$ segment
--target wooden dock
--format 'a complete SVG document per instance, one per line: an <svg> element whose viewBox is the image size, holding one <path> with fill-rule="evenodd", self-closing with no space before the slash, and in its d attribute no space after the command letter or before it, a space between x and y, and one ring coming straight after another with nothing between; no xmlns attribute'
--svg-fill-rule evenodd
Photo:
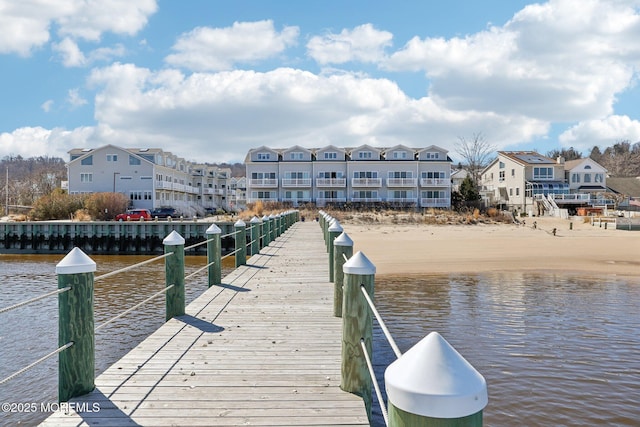
<svg viewBox="0 0 640 427"><path fill-rule="evenodd" d="M187 307L186 315L170 320L97 378L95 392L72 400L72 411L68 414L58 410L41 425L50 426L246 426L369 426L362 398L340 390L340 370L342 321L333 316L333 287L328 278L328 257L319 224L314 222L299 222L225 278L221 286L212 287Z"/></svg>

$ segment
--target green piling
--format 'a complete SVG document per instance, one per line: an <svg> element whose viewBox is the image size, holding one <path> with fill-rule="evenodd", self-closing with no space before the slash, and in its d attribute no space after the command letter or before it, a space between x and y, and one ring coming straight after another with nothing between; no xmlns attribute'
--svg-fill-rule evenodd
<svg viewBox="0 0 640 427"><path fill-rule="evenodd" d="M221 229L216 224L212 224L206 231L207 239L207 259L209 267L208 268L208 286L210 287L221 283L222 274L221 255Z"/></svg>
<svg viewBox="0 0 640 427"><path fill-rule="evenodd" d="M234 225L235 233L235 266L236 268L242 265L246 265L246 224L243 220L238 220Z"/></svg>
<svg viewBox="0 0 640 427"><path fill-rule="evenodd" d="M344 232L334 240L334 317L342 317L343 295L344 276L343 267L345 263L353 254L353 240Z"/></svg>
<svg viewBox="0 0 640 427"><path fill-rule="evenodd" d="M165 254L173 253L165 258L165 283L167 287L171 285L174 286L166 291L166 315L165 317L167 321L174 317L184 315L185 313L185 294L184 279L185 275L184 256L184 248L185 240L178 232L174 230L163 240Z"/></svg>

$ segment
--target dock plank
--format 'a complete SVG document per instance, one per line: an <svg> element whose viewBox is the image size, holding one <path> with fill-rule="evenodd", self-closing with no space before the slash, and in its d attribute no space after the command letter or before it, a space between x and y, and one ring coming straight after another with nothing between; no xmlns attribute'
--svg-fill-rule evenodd
<svg viewBox="0 0 640 427"><path fill-rule="evenodd" d="M95 392L72 400L78 405L79 411L58 411L43 422L44 426L98 425L105 426L150 425L230 426L243 425L270 426L364 426L369 424L362 398L340 390L341 319L333 317L333 285L328 280L328 261L321 230L316 222L296 223L271 244L223 279L223 284L209 289L187 307L186 315L170 320L97 378ZM100 411L90 410L97 404Z"/></svg>

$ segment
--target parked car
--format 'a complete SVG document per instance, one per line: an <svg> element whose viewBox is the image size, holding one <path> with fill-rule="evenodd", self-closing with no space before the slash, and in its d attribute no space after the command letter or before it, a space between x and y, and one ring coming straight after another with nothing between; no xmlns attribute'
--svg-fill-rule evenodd
<svg viewBox="0 0 640 427"><path fill-rule="evenodd" d="M116 215L115 220L118 221L131 221L148 220L152 220L151 212L147 209L131 209L123 213Z"/></svg>
<svg viewBox="0 0 640 427"><path fill-rule="evenodd" d="M178 213L177 213L176 209L169 207L160 207L162 208L157 208L151 211L151 217L154 218L170 218L168 217L174 218L178 217Z"/></svg>

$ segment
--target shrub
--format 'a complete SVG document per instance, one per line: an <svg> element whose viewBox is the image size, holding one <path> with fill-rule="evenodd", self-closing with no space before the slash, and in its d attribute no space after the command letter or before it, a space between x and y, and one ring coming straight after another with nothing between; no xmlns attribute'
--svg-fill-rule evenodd
<svg viewBox="0 0 640 427"><path fill-rule="evenodd" d="M93 193L87 197L84 203L84 207L89 215L96 220L109 220L114 218L117 214L125 211L129 202L127 196L120 193L105 192L101 193Z"/></svg>
<svg viewBox="0 0 640 427"><path fill-rule="evenodd" d="M84 195L70 195L64 190L56 188L53 192L37 199L30 213L30 217L35 220L45 220L70 219L73 213L83 208Z"/></svg>

